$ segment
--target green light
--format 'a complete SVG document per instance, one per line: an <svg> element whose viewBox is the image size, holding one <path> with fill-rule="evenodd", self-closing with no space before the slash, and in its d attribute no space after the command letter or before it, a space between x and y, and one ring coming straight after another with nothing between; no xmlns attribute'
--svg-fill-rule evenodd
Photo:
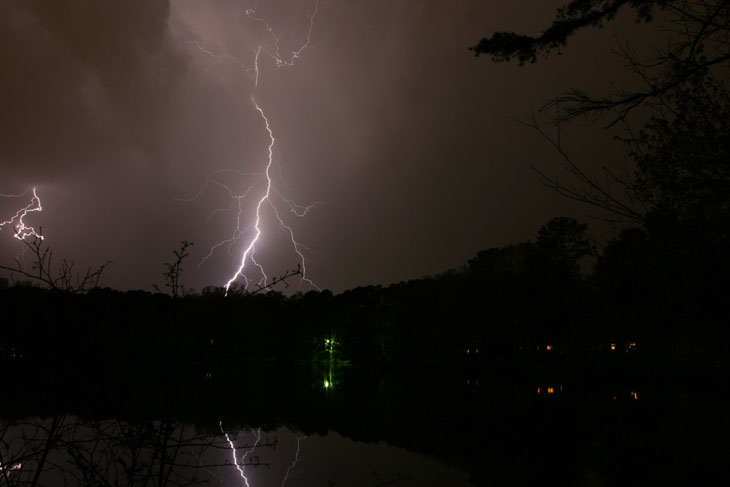
<svg viewBox="0 0 730 487"><path fill-rule="evenodd" d="M324 388L327 389L329 388L331 384L330 383L329 381L325 379L324 382Z"/></svg>
<svg viewBox="0 0 730 487"><path fill-rule="evenodd" d="M324 340L325 350L331 355L335 354L336 349L339 344L336 339L332 338L325 338Z"/></svg>

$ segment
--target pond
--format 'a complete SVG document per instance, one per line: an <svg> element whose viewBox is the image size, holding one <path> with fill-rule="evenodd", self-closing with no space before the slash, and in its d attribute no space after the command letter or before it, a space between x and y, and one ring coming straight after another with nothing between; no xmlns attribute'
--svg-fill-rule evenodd
<svg viewBox="0 0 730 487"><path fill-rule="evenodd" d="M260 487L279 486L419 486L538 485L700 485L718 475L727 474L730 449L725 439L728 430L726 384L712 379L631 378L528 371L520 374L480 370L438 370L362 371L352 367L318 366L257 367L218 363L190 370L181 368L151 372L144 378L111 378L102 386L94 372L76 380L40 379L24 392L10 386L0 409L0 485L210 485Z"/></svg>
<svg viewBox="0 0 730 487"><path fill-rule="evenodd" d="M417 454L382 443L366 443L354 441L336 433L308 436L281 426L276 429L226 430L222 420L219 424L222 433L215 435L189 424L169 420L144 423L132 423L115 419L90 421L68 415L45 419L29 418L19 421L3 421L2 458L5 462L0 467L0 485L157 485L272 486L346 485L352 486L395 485L469 485L467 474Z"/></svg>

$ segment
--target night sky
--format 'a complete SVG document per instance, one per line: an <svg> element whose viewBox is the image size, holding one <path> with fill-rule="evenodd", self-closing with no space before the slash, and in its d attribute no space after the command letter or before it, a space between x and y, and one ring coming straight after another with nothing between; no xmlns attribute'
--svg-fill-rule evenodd
<svg viewBox="0 0 730 487"><path fill-rule="evenodd" d="M617 35L640 50L648 33L635 28L630 11L603 29L582 32L558 55L524 67L474 57L467 48L498 29L534 34L548 26L561 0L320 0L309 43L292 66L278 68L270 55L276 46L260 18L268 22L284 57L305 44L314 0L260 0L258 4L229 0L38 1L1 0L0 11L0 194L20 193L35 186L45 208L27 221L41 227L54 253L88 266L112 259L102 284L128 290L162 283L163 265L183 238L195 242L183 279L188 286L223 285L234 273L254 231L249 227L232 246L222 245L200 266L213 245L235 236L238 208L232 201L223 184L239 195L255 183L241 207L241 231L254 221L257 201L262 197L269 136L252 97L264 111L276 141L271 174L276 192L270 198L302 246L309 278L320 287L340 291L360 285L386 284L437 273L463 264L481 249L532 239L541 225L554 216L575 216L589 223L597 211L576 205L541 185L530 165L560 176L561 159L537 134L512 119L529 119L544 103L573 85L601 95L615 84L632 86L622 60L610 53ZM561 134L570 151L589 168L624 165L623 149L599 123L589 126L576 123ZM295 267L299 259L269 206L263 206L256 258L273 275ZM0 233L0 259L10 264L23 247L6 227ZM26 198L0 198L0 221L31 200ZM293 214L283 198L313 207L303 219ZM594 224L593 236L600 241L610 235L604 225ZM254 59L260 45L259 80L255 87ZM205 183L212 174L219 184Z"/></svg>

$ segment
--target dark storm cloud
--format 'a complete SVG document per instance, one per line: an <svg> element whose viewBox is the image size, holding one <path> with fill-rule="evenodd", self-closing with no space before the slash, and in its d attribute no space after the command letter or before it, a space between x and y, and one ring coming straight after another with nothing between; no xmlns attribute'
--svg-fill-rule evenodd
<svg viewBox="0 0 730 487"><path fill-rule="evenodd" d="M230 206L229 194L217 187L208 187L199 199L186 203L170 200L196 195L213 168L261 173L269 138L250 97L255 96L267 113L276 136L277 187L299 203L325 202L302 220L283 212L307 250L309 274L318 285L339 290L363 284L392 282L438 272L463 264L481 249L529 239L552 216L581 212L537 183L530 163L554 173L561 161L537 135L513 122L511 117L524 118L572 84L599 94L620 78L621 61L611 57L613 27L577 36L561 56L524 68L474 58L466 48L494 30L540 31L548 23L561 0L399 0L322 0L312 33L312 48L302 52L295 67L278 69L268 56L261 55L259 87L253 85L254 50L260 45L273 50L272 39L262 24L246 17L245 9L255 3L257 15L270 21L284 55L303 44L313 0L273 0L254 2L227 0L102 0L34 1L0 1L0 193L18 193L38 183L45 210L34 218L59 256L85 259L87 264L113 259L105 283L123 288L146 287L160 280L161 267L181 238L196 242L185 276L186 284L196 288L225 282L234 270L244 241L230 249L223 245L201 267L195 267L216 243L231 237L236 228L236 211L212 211ZM617 150L609 146L610 135L577 129L562 132L574 155L596 167L616 159ZM278 273L297 264L285 236L269 219L261 256ZM0 234L0 258L18 254L10 237ZM247 180L227 175L226 182L241 195ZM249 219L256 200L248 199L243 214ZM629 18L617 25L634 26Z"/></svg>
<svg viewBox="0 0 730 487"><path fill-rule="evenodd" d="M0 60L3 74L0 78L0 160L5 171L9 168L39 178L47 178L77 166L99 163L98 159L123 147L154 145L163 106L169 102L171 90L184 67L184 62L165 41L170 6L166 0L99 1L94 0L34 1L12 0L0 3Z"/></svg>

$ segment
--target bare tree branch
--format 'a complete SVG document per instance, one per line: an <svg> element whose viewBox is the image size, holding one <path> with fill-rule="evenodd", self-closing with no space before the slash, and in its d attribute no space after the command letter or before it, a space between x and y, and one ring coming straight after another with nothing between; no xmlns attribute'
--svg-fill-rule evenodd
<svg viewBox="0 0 730 487"><path fill-rule="evenodd" d="M75 270L75 262L64 259L54 270L53 252L45 243L44 239L36 237L28 237L21 240L26 249L30 251L33 261L28 271L19 257L15 259L15 266L11 266L0 264L0 269L5 270L13 274L19 275L44 284L50 289L59 290L75 293L83 293L98 287L101 278L105 270L112 262L108 261L95 268L89 267L82 273ZM41 229L39 234L43 234Z"/></svg>
<svg viewBox="0 0 730 487"><path fill-rule="evenodd" d="M561 144L559 140L554 139L543 130L533 115L532 122L527 122L515 119L515 121L534 130L554 148L565 162L565 168L568 173L575 177L579 186L563 184L557 177L550 177L533 165L532 169L538 174L539 178L544 185L554 190L559 194L570 199L593 205L619 217L618 221L637 222L641 221L643 215L613 194L610 189L612 184L619 184L626 189L627 182L614 176L607 168L603 168L608 184L601 182L590 176L574 161Z"/></svg>

